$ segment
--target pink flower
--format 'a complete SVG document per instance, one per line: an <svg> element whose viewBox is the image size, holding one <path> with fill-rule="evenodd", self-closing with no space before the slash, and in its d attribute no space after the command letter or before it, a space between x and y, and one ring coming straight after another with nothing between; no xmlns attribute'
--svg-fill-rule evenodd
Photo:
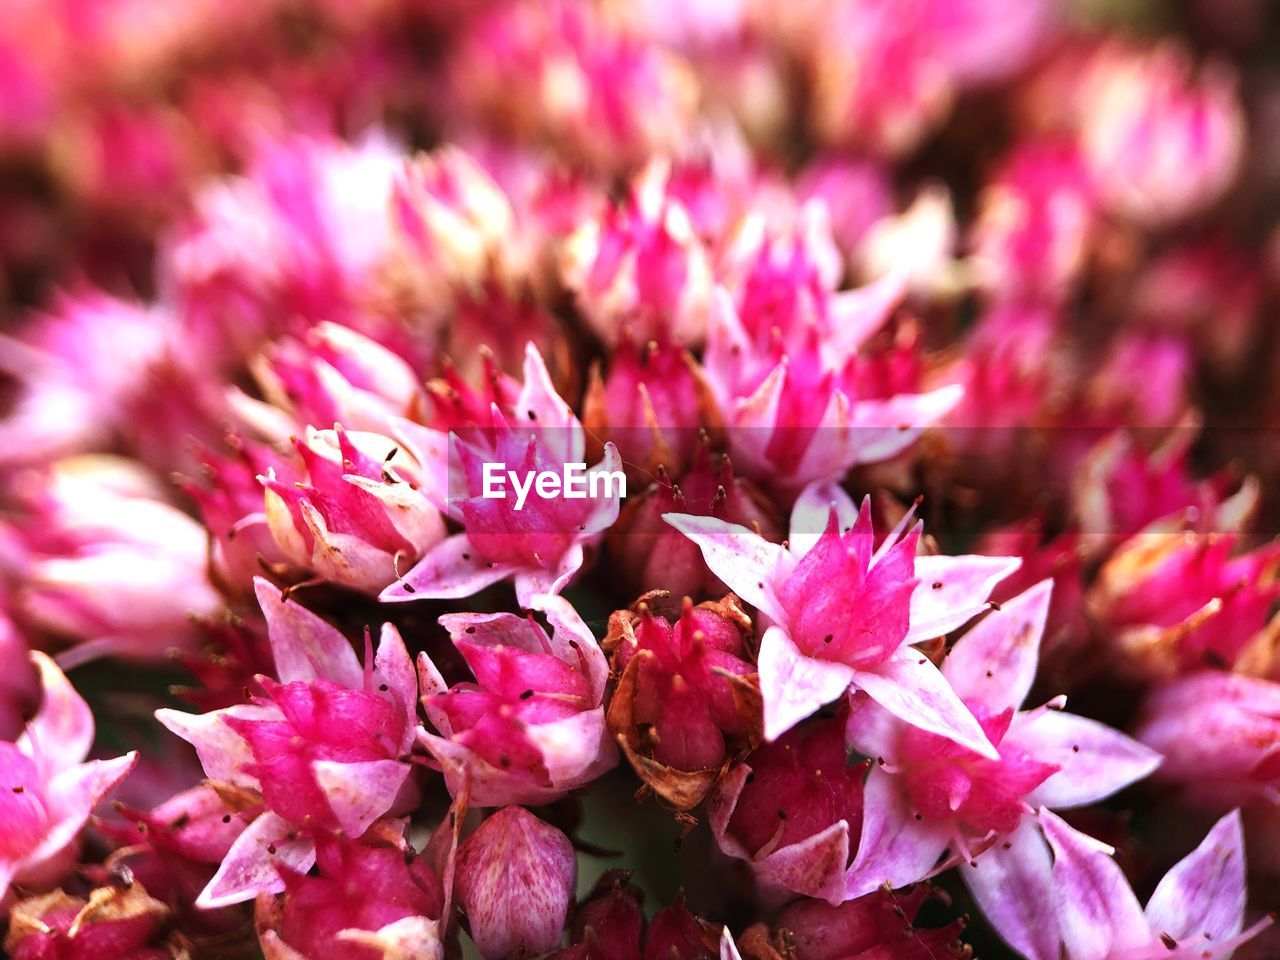
<svg viewBox="0 0 1280 960"><path fill-rule="evenodd" d="M558 945L572 899L577 876L575 852L568 838L557 829L518 806L507 806L493 813L461 845L457 853L456 887L459 903L466 914L471 937L484 960L542 954Z"/></svg>
<svg viewBox="0 0 1280 960"><path fill-rule="evenodd" d="M867 700L856 698L848 727L849 746L876 761L866 781L867 803L858 853L847 876L846 897L862 896L886 883L895 888L930 876L944 855L947 863L968 862L963 875L984 912L998 907L1006 877L1019 873L1035 820L1027 816L1038 806L1070 808L1091 804L1144 777L1158 765L1160 755L1100 723L1062 711L1063 697L1028 712L1020 709L1034 679L1052 584L1044 580L982 619L954 645L942 667L943 675L977 720L1000 755L987 757L930 732L919 730Z"/></svg>
<svg viewBox="0 0 1280 960"><path fill-rule="evenodd" d="M36 651L30 655L39 673L43 695L41 705L16 741L0 743L0 820L6 825L0 832L0 902L14 884L37 887L54 884L71 866L76 858L78 837L95 806L133 769L139 757L135 751L114 759L84 762L94 737L94 721L88 706L51 659Z"/></svg>
<svg viewBox="0 0 1280 960"><path fill-rule="evenodd" d="M454 52L451 65L466 122L474 123L478 115L505 133L524 139L548 141L594 166L613 171L637 166L652 153L673 150L687 133L697 88L684 65L658 46L649 44L589 6L558 0L552 3L516 3L497 6L472 20Z"/></svg>
<svg viewBox="0 0 1280 960"><path fill-rule="evenodd" d="M626 336L614 351L606 376L601 376L599 368L593 367L584 403L583 424L591 433L610 437L631 467L632 476L643 477L660 468L678 475L690 464L705 441L706 432L718 428L720 416L704 372L688 351L671 343L664 346L652 340L638 349Z"/></svg>
<svg viewBox="0 0 1280 960"><path fill-rule="evenodd" d="M1280 684L1263 679L1216 672L1202 672L1158 686L1146 699L1136 731L1138 739L1164 754L1165 760L1157 774L1158 780L1176 785L1184 799L1194 805L1216 809L1257 800L1280 806L1280 763L1275 746L1280 742Z"/></svg>
<svg viewBox="0 0 1280 960"><path fill-rule="evenodd" d="M392 202L396 229L396 247L393 255L394 283L403 289L398 292L422 312L446 316L457 302L480 293L486 280L508 280L520 266L514 242L515 214L505 193L484 168L465 152L452 146L416 158L397 178Z"/></svg>
<svg viewBox="0 0 1280 960"><path fill-rule="evenodd" d="M362 667L349 642L337 630L261 579L256 589L267 623L278 680L258 677L263 694L249 703L197 715L164 708L155 713L160 723L195 747L207 777L245 796L245 805L262 811L232 845L218 871L197 900L197 906L211 908L248 900L261 891L278 892L282 883L274 868L279 864L306 871L315 860L314 830L340 831L350 837L360 837L378 817L397 810L411 789L409 755L415 738L417 688L412 663L398 631L385 624L376 655Z"/></svg>
<svg viewBox="0 0 1280 960"><path fill-rule="evenodd" d="M401 356L353 329L330 322L320 322L297 339L285 338L270 345L249 362L265 402L255 400L233 387L229 397L237 416L264 436L280 441L307 425L342 423L347 429L388 434L395 418L405 417L423 401L421 378Z"/></svg>
<svg viewBox="0 0 1280 960"><path fill-rule="evenodd" d="M271 469L260 480L265 490L266 519L277 545L295 564L321 577L366 593L375 593L394 581L445 536L444 525L439 512L420 487L431 482L423 468L390 439L377 434L352 434L337 426L333 431L308 429L305 439L294 443L305 471L306 482L287 482Z"/></svg>
<svg viewBox="0 0 1280 960"><path fill-rule="evenodd" d="M839 903L845 898L845 873L864 816L863 787L867 764L849 763L844 742L844 714L794 728L774 742L764 744L731 769L717 784L707 803L708 820L720 849L730 856L747 861L767 897L790 891Z"/></svg>
<svg viewBox="0 0 1280 960"><path fill-rule="evenodd" d="M0 368L21 385L15 401L0 424L0 463L33 462L101 447L119 431L135 436L139 424L133 419L146 406L148 373L163 364L175 329L174 316L159 308L127 302L96 292L59 295L50 313L32 323L22 338L0 339ZM185 398L176 397L169 402L180 405Z"/></svg>
<svg viewBox="0 0 1280 960"><path fill-rule="evenodd" d="M402 420L399 433L420 462L432 464L435 477L448 473L446 509L466 530L447 538L424 555L419 563L381 593L381 601L468 597L501 580L514 579L518 603L526 607L537 594L559 592L577 573L584 562L585 552L618 517L622 485L621 460L614 444L606 443L603 461L586 471L587 497L574 498L548 493L534 483L536 476L549 472L563 476L565 464L585 464L585 437L582 424L555 391L541 356L531 343L526 350L523 390L515 401L512 424L495 403L489 413L488 426L448 436ZM505 487L501 498L486 497L486 465L499 464ZM524 484L528 498L522 501L514 487Z"/></svg>
<svg viewBox="0 0 1280 960"><path fill-rule="evenodd" d="M264 894L258 898L255 923L266 960L324 960L336 956L357 960L442 960L451 895L452 861L450 830L442 824L422 856L403 837L403 822L384 821L364 839L321 834L316 843L316 874L310 875L282 865L283 895L278 899Z"/></svg>
<svg viewBox="0 0 1280 960"><path fill-rule="evenodd" d="M924 429L940 419L960 401L961 389L955 385L926 393L876 393L862 376L867 362L858 354L866 339L883 326L902 294L906 277L898 272L858 290L833 292L840 261L825 232L825 211L821 206L806 208L794 232L748 248L732 293L718 289L713 308L704 365L727 427L733 461L746 476L790 492L810 482L840 478L852 466L889 459L910 446Z"/></svg>
<svg viewBox="0 0 1280 960"><path fill-rule="evenodd" d="M1006 875L1005 897L985 912L1007 943L1031 960L1223 960L1273 922L1267 917L1245 930L1246 878L1243 834L1238 811L1221 818L1198 847L1163 876L1144 909L1118 865L1111 859L1111 848L1077 831L1045 809L1038 814L1045 835L1029 835L1024 865L1019 873Z"/></svg>
<svg viewBox="0 0 1280 960"><path fill-rule="evenodd" d="M263 340L297 328L294 324L327 320L357 327L374 322L367 308L373 297L376 273L392 250L393 229L391 200L394 180L402 168L403 155L377 132L351 146L332 139L302 137L261 143L245 177L212 182L194 196L195 215L176 230L162 251L159 272L186 324L185 347L219 365L251 351Z"/></svg>
<svg viewBox="0 0 1280 960"><path fill-rule="evenodd" d="M1130 538L1107 559L1087 593L1087 608L1094 619L1112 633L1114 647L1139 675L1166 677L1205 666L1232 666L1251 652L1269 645L1264 629L1269 624L1271 607L1280 592L1280 544L1267 544L1245 553L1235 553L1240 534L1181 535L1177 525L1162 530L1157 528Z"/></svg>
<svg viewBox="0 0 1280 960"><path fill-rule="evenodd" d="M566 600L555 596L538 596L531 600L531 608L544 614L552 627L550 635L533 619L507 613L446 615L440 619L477 680L448 686L432 659L425 652L418 658L423 707L437 734L419 730L418 739L442 768L450 794L457 798L465 793L473 805L543 804L593 780L617 763L617 751L606 729L603 698L609 668L595 638Z"/></svg>
<svg viewBox="0 0 1280 960"><path fill-rule="evenodd" d="M96 828L118 844L100 883L110 881L110 870L125 867L152 894L182 912L185 920L197 925L220 929L228 926L228 918L216 912L190 913L194 902L232 846L248 824L245 816L229 807L213 786L202 784L177 793L145 813L117 803L117 810L123 820L101 819Z"/></svg>
<svg viewBox="0 0 1280 960"><path fill-rule="evenodd" d="M1214 203L1235 181L1245 147L1246 129L1234 71L1227 63L1212 61L1197 70L1188 51L1172 43L1143 52L1114 47L1102 49L1084 78L1088 109L1083 112L1081 142L1096 186L1108 208L1143 225L1160 226L1179 221Z"/></svg>
<svg viewBox="0 0 1280 960"><path fill-rule="evenodd" d="M168 502L153 475L135 461L105 456L85 456L62 460L43 471L20 475L18 487L27 509L17 529L22 548L8 573L18 580L15 605L21 620L37 629L77 644L65 657L79 663L108 654L142 660L163 660L173 648L191 648L197 639L190 617L214 615L224 602L207 578L207 536L202 526Z"/></svg>
<svg viewBox="0 0 1280 960"><path fill-rule="evenodd" d="M978 215L973 228L973 257L981 282L990 296L1002 300L1026 298L1055 303L1072 290L1084 268L1087 246L1098 221L1097 205L1084 163L1073 143L1047 140L1028 142L1015 147L980 194Z"/></svg>
<svg viewBox="0 0 1280 960"><path fill-rule="evenodd" d="M600 336L612 344L625 337L636 341L698 345L705 335L713 277L709 254L696 232L689 212L679 198L671 195L671 164L653 160L633 181L624 203L604 209L598 217L585 222L566 241L562 262L563 282L575 294L579 307Z"/></svg>
<svg viewBox="0 0 1280 960"><path fill-rule="evenodd" d="M1018 560L972 556L915 557L921 525L903 534L912 513L876 547L868 499L857 511L848 496L835 485L810 485L800 496L792 515L789 546L770 543L748 529L715 518L670 514L667 521L699 545L709 568L739 596L757 608L770 624L761 642L758 660L766 739L773 740L809 714L853 688L865 692L887 710L926 731L942 735L993 759L997 756L986 735L940 673L912 644L944 635L984 610L992 587L1018 567Z"/></svg>
<svg viewBox="0 0 1280 960"><path fill-rule="evenodd" d="M200 450L197 457L200 462L198 478L179 476L177 480L182 490L197 506L209 539L208 562L214 581L228 594L237 595L250 593L254 576L262 572L264 561L271 569L287 563L287 556L273 538L265 507L261 476L287 473L286 461L269 445L248 440L229 432L220 445Z"/></svg>

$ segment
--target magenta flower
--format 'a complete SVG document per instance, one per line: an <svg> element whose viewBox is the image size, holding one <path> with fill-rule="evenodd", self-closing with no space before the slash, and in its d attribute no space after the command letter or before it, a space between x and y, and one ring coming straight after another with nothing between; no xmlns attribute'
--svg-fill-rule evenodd
<svg viewBox="0 0 1280 960"><path fill-rule="evenodd" d="M451 849L439 840L446 835L438 830L425 855L419 855L402 836L403 823L391 821L375 836L361 840L321 834L316 843L316 874L309 875L282 864L283 895L278 899L267 896L259 897L255 919L261 946L267 960L322 960L339 955L350 960L443 960L451 890Z"/></svg>
<svg viewBox="0 0 1280 960"><path fill-rule="evenodd" d="M762 745L720 779L707 802L708 819L719 848L730 856L748 862L765 896L774 897L789 891L838 903L845 898L845 874L864 815L863 786L867 764L849 762L844 742L844 714L794 728L774 742Z"/></svg>
<svg viewBox="0 0 1280 960"><path fill-rule="evenodd" d="M0 833L0 902L13 884L36 887L53 885L76 862L78 837L95 806L134 768L139 755L135 752L111 759L84 762L94 738L94 720L89 708L57 666L44 653L34 652L30 656L40 675L43 701L16 741L0 743L0 819L5 824Z"/></svg>
<svg viewBox="0 0 1280 960"><path fill-rule="evenodd" d="M1045 809L1038 814L1045 835L1029 834L1022 871L1006 876L1005 898L986 914L1007 942L1029 960L1223 960L1273 922L1269 917L1244 930L1246 895L1244 841L1238 811L1221 818L1197 848L1165 874L1143 909L1119 866L1112 860L1110 848L1077 831Z"/></svg>
<svg viewBox="0 0 1280 960"><path fill-rule="evenodd" d="M1280 806L1280 757L1276 754L1280 736L1280 684L1264 679L1217 672L1202 672L1160 685L1147 697L1136 733L1137 738L1166 756L1156 778L1177 786L1185 799L1194 805L1216 809L1257 800Z"/></svg>
<svg viewBox="0 0 1280 960"><path fill-rule="evenodd" d="M947 863L968 862L963 876L985 913L998 908L1007 876L1018 875L1035 822L1029 815L1037 806L1065 809L1091 804L1148 775L1161 762L1157 753L1101 723L1062 711L1063 697L1034 710L1020 710L1036 674L1040 642L1049 608L1052 582L1043 581L984 617L952 647L941 672L1000 753L997 757L982 755L938 735L920 730L868 700L856 699L848 727L849 746L876 760L866 783L867 801L858 853L848 873L846 897L862 896L886 883L895 888L928 877L944 855Z"/></svg>
<svg viewBox="0 0 1280 960"><path fill-rule="evenodd" d="M927 732L939 734L993 759L997 756L985 733L934 665L911 644L945 635L985 609L992 587L1019 566L1015 558L916 556L921 524L904 533L911 514L876 547L868 499L858 511L845 493L833 485L811 485L800 495L792 515L788 547L768 542L748 529L713 518L671 514L665 519L700 546L708 566L726 585L768 618L758 657L766 739L774 740L799 721L852 688L864 692L891 713Z"/></svg>
<svg viewBox="0 0 1280 960"><path fill-rule="evenodd" d="M547 803L596 778L617 763L617 750L607 732L603 699L609 667L593 635L567 601L557 596L539 596L532 599L530 608L544 614L552 627L550 635L532 618L507 613L446 615L441 620L476 679L449 687L432 659L424 651L418 663L424 711L437 733L419 729L418 738L443 771L450 794L478 806Z"/></svg>
<svg viewBox="0 0 1280 960"><path fill-rule="evenodd" d="M467 915L469 933L484 960L543 954L558 944L573 897L578 867L571 842L561 831L518 806L507 806L493 813L457 849L456 888L459 904Z"/></svg>
<svg viewBox="0 0 1280 960"><path fill-rule="evenodd" d="M1176 525L1167 532L1154 531L1130 538L1106 560L1086 597L1090 615L1112 632L1114 647L1136 665L1140 674L1166 677L1208 666L1234 666L1256 643L1265 647L1271 606L1280 594L1280 544L1270 543L1244 553L1234 553L1242 535L1230 533L1191 537L1175 535Z"/></svg>
<svg viewBox="0 0 1280 960"><path fill-rule="evenodd" d="M1022 299L1055 304L1072 290L1084 268L1088 242L1099 220L1096 198L1081 156L1073 143L1054 140L1033 140L1015 148L980 194L980 206L974 228L974 265L982 284L992 297L1005 301Z"/></svg>
<svg viewBox="0 0 1280 960"><path fill-rule="evenodd" d="M262 341L289 331L300 320L341 322L360 329L375 321L367 307L374 295L373 279L392 249L393 230L391 197L404 160L383 135L372 133L356 144L302 136L260 143L244 178L212 182L195 193L193 218L181 225L162 252L159 270L183 319L189 348L219 364L252 352Z"/></svg>
<svg viewBox="0 0 1280 960"><path fill-rule="evenodd" d="M353 434L341 429L318 431L308 427L305 439L294 442L305 471L306 481L288 482L270 469L260 480L265 490L266 519L277 545L296 565L321 577L366 593L375 593L388 585L445 537L443 519L421 488L424 470L392 440L377 434Z"/></svg>
<svg viewBox="0 0 1280 960"><path fill-rule="evenodd" d="M249 703L197 715L164 708L155 712L160 723L195 747L208 778L245 797L245 805L261 812L231 846L218 871L197 900L197 906L211 908L250 899L260 892L278 892L283 884L275 870L277 864L306 871L315 860L314 830L340 831L352 839L361 836L377 818L400 809L402 795L411 791L409 755L415 738L417 689L412 662L396 628L385 624L376 655L362 667L349 642L337 630L261 579L256 582L259 602L267 621L278 681L259 676L262 693Z"/></svg>
<svg viewBox="0 0 1280 960"><path fill-rule="evenodd" d="M514 578L518 603L527 608L534 595L559 592L584 564L585 552L618 517L621 491L621 460L614 445L606 443L603 461L578 476L588 495L575 498L541 489L534 479L548 472L564 477L565 464L585 464L585 437L582 424L555 391L543 360L531 343L526 350L523 388L515 403L513 425L496 405L490 410L490 428L467 430L468 440L456 433L449 436L403 421L400 426L405 443L420 461L432 465L432 476L448 475L446 508L451 518L463 524L465 532L448 537L426 553L418 564L382 592L380 599L387 602L467 597L496 582ZM486 465L501 464L502 498L487 497Z"/></svg>
<svg viewBox="0 0 1280 960"><path fill-rule="evenodd" d="M516 265L506 262L513 258L514 211L502 189L476 160L457 147L446 147L411 162L396 179L391 205L396 229L393 262L400 294L424 312L444 316L461 300L477 295L490 278L505 280Z"/></svg>

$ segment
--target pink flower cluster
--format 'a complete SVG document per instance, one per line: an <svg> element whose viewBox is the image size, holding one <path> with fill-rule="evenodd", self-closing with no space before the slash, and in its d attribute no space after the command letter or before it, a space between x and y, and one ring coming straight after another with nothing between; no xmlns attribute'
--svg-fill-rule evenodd
<svg viewBox="0 0 1280 960"><path fill-rule="evenodd" d="M1113 5L1049 0L654 0L269 0L13 0L0 19L0 899L2 952L19 960L457 960L992 960L1269 960L1280 950L1280 453L1280 180L1275 16L1261 0L1153 6L1141 31Z"/></svg>

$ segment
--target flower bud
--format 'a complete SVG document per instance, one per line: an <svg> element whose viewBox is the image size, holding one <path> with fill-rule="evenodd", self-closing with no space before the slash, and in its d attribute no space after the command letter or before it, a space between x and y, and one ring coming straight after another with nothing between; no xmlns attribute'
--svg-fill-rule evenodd
<svg viewBox="0 0 1280 960"><path fill-rule="evenodd" d="M493 960L542 954L558 944L573 896L576 879L576 861L572 844L563 833L522 808L510 805L497 811L459 846L455 879L458 900L467 917L471 936L484 960Z"/></svg>

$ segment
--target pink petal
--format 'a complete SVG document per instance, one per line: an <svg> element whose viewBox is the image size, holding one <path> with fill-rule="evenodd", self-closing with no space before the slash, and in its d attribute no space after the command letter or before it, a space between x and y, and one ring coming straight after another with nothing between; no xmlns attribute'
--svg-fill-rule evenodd
<svg viewBox="0 0 1280 960"><path fill-rule="evenodd" d="M911 647L903 647L887 660L872 669L853 671L852 684L863 691L885 709L912 726L947 738L975 752L992 759L998 759L999 755L972 714L936 667L923 654Z"/></svg>
<svg viewBox="0 0 1280 960"><path fill-rule="evenodd" d="M317 781L342 830L350 837L360 837L376 819L390 811L400 790L411 771L410 764L388 759L345 763L330 761L316 761L311 765Z"/></svg>
<svg viewBox="0 0 1280 960"><path fill-rule="evenodd" d="M992 715L1019 708L1031 688L1038 664L1039 647L1050 605L1053 580L1044 580L985 616L954 645L944 662L943 673L956 691L967 701L979 701Z"/></svg>
<svg viewBox="0 0 1280 960"><path fill-rule="evenodd" d="M515 410L520 423L535 423L540 428L539 439L552 455L551 459L563 462L582 462L584 458L585 440L583 429L569 406L557 393L542 357L533 343L526 343L523 370L523 386L515 405Z"/></svg>
<svg viewBox="0 0 1280 960"><path fill-rule="evenodd" d="M850 851L850 828L846 820L839 820L827 828L796 843L784 846L752 864L753 869L759 878L769 883L803 895L823 899L836 906L845 900L845 873Z"/></svg>
<svg viewBox="0 0 1280 960"><path fill-rule="evenodd" d="M37 863L53 856L74 839L87 821L95 806L126 777L138 763L138 753L131 752L123 756L107 760L96 760L62 770L50 781L45 790L45 797L53 823L38 845L26 858L31 863Z"/></svg>
<svg viewBox="0 0 1280 960"><path fill-rule="evenodd" d="M916 557L915 573L920 582L911 599L911 629L907 642L917 642L940 636L962 625L983 609L995 585L1021 566L1020 558L991 557L974 555Z"/></svg>
<svg viewBox="0 0 1280 960"><path fill-rule="evenodd" d="M828 481L820 481L808 485L801 491L791 512L788 536L789 550L794 557L799 558L807 554L820 539L829 522L831 507L835 507L840 531L844 533L852 529L859 512L853 500L838 484Z"/></svg>
<svg viewBox="0 0 1280 960"><path fill-rule="evenodd" d="M448 691L450 687L426 652L421 652L417 660L418 678L421 701L428 720L446 737L452 737L452 730L447 711L433 708L437 696Z"/></svg>
<svg viewBox="0 0 1280 960"><path fill-rule="evenodd" d="M1042 828L1054 854L1052 877L1059 908L1059 926L1070 960L1105 960L1114 953L1149 946L1153 938L1140 906L1127 880L1109 853L1110 848L1079 832L1045 809L1040 809L1039 816Z"/></svg>
<svg viewBox="0 0 1280 960"><path fill-rule="evenodd" d="M489 564L474 548L465 534L458 534L447 538L433 548L401 579L387 586L378 597L382 602L401 602L422 599L453 599L469 597L486 587L511 575L517 568L511 564Z"/></svg>
<svg viewBox="0 0 1280 960"><path fill-rule="evenodd" d="M1058 921L1053 906L1050 851L1031 817L1024 817L1017 830L979 855L973 864L962 865L962 875L982 913L1006 942L1029 960L1060 960Z"/></svg>
<svg viewBox="0 0 1280 960"><path fill-rule="evenodd" d="M1028 803L1053 809L1068 809L1094 803L1147 776L1159 766L1161 758L1159 754L1120 732L1093 720L1056 710L1047 709L1016 715L1004 742L1020 745L1039 762L1054 764L1061 768L1027 796Z"/></svg>
<svg viewBox="0 0 1280 960"><path fill-rule="evenodd" d="M1178 941L1192 940L1207 947L1235 936L1242 930L1246 903L1246 869L1243 833L1238 809L1220 819L1197 848L1172 868L1159 883L1146 907L1145 916L1155 934L1166 934Z"/></svg>
<svg viewBox="0 0 1280 960"><path fill-rule="evenodd" d="M280 682L305 681L323 678L353 689L362 689L364 676L361 665L349 641L333 626L295 601L285 598L283 592L261 577L254 577L254 584L259 604L267 622L268 634Z"/></svg>
<svg viewBox="0 0 1280 960"><path fill-rule="evenodd" d="M465 792L471 805L479 808L500 806L512 803L538 805L559 799L566 791L532 782L527 775L496 768L478 757L464 745L436 736L420 728L417 733L419 743L439 762L450 797L458 798Z"/></svg>
<svg viewBox="0 0 1280 960"><path fill-rule="evenodd" d="M764 731L766 739L772 741L823 706L839 698L848 688L856 671L844 664L804 657L781 626L773 625L767 629L762 639L758 659L758 669L764 716Z"/></svg>
<svg viewBox="0 0 1280 960"><path fill-rule="evenodd" d="M542 612L553 629L549 642L556 656L563 661L582 668L597 703L602 700L609 673L608 663L593 634L568 600L556 595L543 595L532 598L529 608Z"/></svg>
<svg viewBox="0 0 1280 960"><path fill-rule="evenodd" d="M734 593L775 621L782 621L786 616L773 596L772 584L785 576L793 562L780 545L769 542L748 528L711 517L680 514L664 514L662 518L699 546L706 564Z"/></svg>
<svg viewBox="0 0 1280 960"><path fill-rule="evenodd" d="M846 726L846 746L866 757L881 759L896 765L902 735L909 725L880 706L865 693L851 691L848 697L850 711Z"/></svg>
<svg viewBox="0 0 1280 960"><path fill-rule="evenodd" d="M851 432L856 442L855 456L850 465L879 462L896 456L916 441L924 429L938 422L958 404L963 395L963 387L955 383L923 394L898 394L883 400L865 400L854 403L850 413Z"/></svg>
<svg viewBox="0 0 1280 960"><path fill-rule="evenodd" d="M416 703L418 695L418 687L414 665L401 635L394 625L388 623L383 625L379 643L374 660L374 674L379 683L385 683L388 689L382 694L412 718L416 713ZM402 751L407 752L413 743L412 721L406 725L406 731L399 746Z"/></svg>
<svg viewBox="0 0 1280 960"><path fill-rule="evenodd" d="M277 708L243 704L204 714L192 714L164 707L155 712L156 719L169 730L192 745L196 750L207 778L257 788L257 780L241 772L242 768L253 761L252 753L247 743L223 719L230 717L251 720L278 720L281 716Z"/></svg>
<svg viewBox="0 0 1280 960"><path fill-rule="evenodd" d="M727 855L743 860L751 861L753 852L748 850L727 829L747 780L753 774L751 769L746 763L737 763L716 783L708 798L706 807L709 826L720 850Z"/></svg>
<svg viewBox="0 0 1280 960"><path fill-rule="evenodd" d="M834 359L840 361L840 366L855 354L865 340L883 326L894 308L905 295L909 273L904 270L895 270L878 279L859 288L834 294L830 297L831 325L824 347L834 352Z"/></svg>
<svg viewBox="0 0 1280 960"><path fill-rule="evenodd" d="M275 893L280 892L285 888L276 865L282 865L304 874L315 863L315 844L309 835L300 835L296 827L274 813L266 812L257 817L236 840L228 851L217 871L195 901L197 908L211 909L251 900L260 892Z"/></svg>
<svg viewBox="0 0 1280 960"><path fill-rule="evenodd" d="M599 498L593 501L596 507L579 533L584 538L591 537L611 527L618 520L621 504L621 497L616 495L607 499ZM602 460L588 471L589 475L620 473L624 471L624 463L615 444L611 441L605 443Z"/></svg>
<svg viewBox="0 0 1280 960"><path fill-rule="evenodd" d="M47 776L77 764L88 754L94 735L94 720L89 708L57 665L46 654L33 650L30 655L39 675L43 698L37 713L28 723L16 745L39 763Z"/></svg>
<svg viewBox="0 0 1280 960"><path fill-rule="evenodd" d="M580 569L584 560L584 550L581 543L573 543L561 556L555 568L548 570L540 568L517 568L514 583L517 601L521 607L529 608L537 595L557 595L567 586Z"/></svg>
<svg viewBox="0 0 1280 960"><path fill-rule="evenodd" d="M917 820L894 777L873 766L866 782L863 826L857 855L846 876L845 899L853 899L871 893L887 884L894 889L924 879L931 874L950 843L949 825Z"/></svg>
<svg viewBox="0 0 1280 960"><path fill-rule="evenodd" d="M583 711L557 721L529 726L526 730L527 737L540 751L553 785L562 793L584 785L616 765L618 756L615 740L608 734L603 706L591 710Z"/></svg>

